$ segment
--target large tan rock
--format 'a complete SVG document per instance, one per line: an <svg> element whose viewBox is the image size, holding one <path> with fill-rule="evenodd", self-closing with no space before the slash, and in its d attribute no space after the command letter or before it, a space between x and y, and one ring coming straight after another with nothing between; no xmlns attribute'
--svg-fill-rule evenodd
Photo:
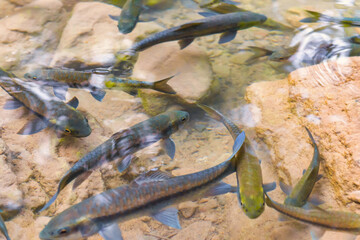
<svg viewBox="0 0 360 240"><path fill-rule="evenodd" d="M132 33L125 35L120 33L117 27L117 22L111 19L109 15L120 16L121 9L108 4L97 2L81 2L75 5L70 18L64 30L59 44L54 57L51 63L52 66L78 66L82 64L91 65L110 65L115 61L114 54L121 49L125 49L129 47L135 39L143 34L160 30L162 28L153 22L147 23L139 23Z"/></svg>
<svg viewBox="0 0 360 240"><path fill-rule="evenodd" d="M132 77L139 80L149 81L154 82L171 76L175 76L169 81L169 85L177 92L176 96L163 94L152 90L141 90L139 94L141 98L146 111L151 115L155 115L164 111L174 104L190 104L201 101L212 94L217 91L218 80L213 77L212 69L207 53L194 43L181 51L176 41L156 45L144 51L140 52L138 60L135 65Z"/></svg>
<svg viewBox="0 0 360 240"><path fill-rule="evenodd" d="M7 69L11 68L16 69L21 69L25 63L49 64L51 52L58 42L65 17L65 13L60 0L36 0L12 13L4 18L0 19L0 67ZM23 65L20 67L20 60Z"/></svg>
<svg viewBox="0 0 360 240"><path fill-rule="evenodd" d="M258 108L258 117L256 127L257 136L264 140L269 150L269 154L280 178L291 184L295 184L301 176L301 170L307 167L312 158L313 150L303 126L308 127L313 134L318 144L321 157L321 168L325 173L325 180L317 184L315 191L320 193L329 205L333 205L332 196L340 203L348 206L352 210L359 210L356 197L360 184L358 177L360 173L359 119L360 113L358 100L358 91L360 86L359 75L360 66L359 57L338 60L296 70L287 79L274 82L262 82L251 85L247 90L247 100Z"/></svg>

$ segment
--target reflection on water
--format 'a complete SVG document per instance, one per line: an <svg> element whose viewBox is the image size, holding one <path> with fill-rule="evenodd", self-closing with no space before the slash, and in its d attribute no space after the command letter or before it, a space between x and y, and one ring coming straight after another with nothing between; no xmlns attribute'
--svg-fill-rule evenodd
<svg viewBox="0 0 360 240"><path fill-rule="evenodd" d="M5 234L7 229L11 239L115 239L122 235L126 239L292 239L345 239L345 235L312 228L302 223L358 234L359 224L360 183L358 179L360 156L359 60L360 48L358 3L353 0L323 1L248 0L242 1L192 0L126 0L83 1L61 0L30 0L24 1L0 0L0 85L4 91L0 91L0 198L0 213L6 224L0 223L0 231ZM266 185L261 186L261 181L266 184L275 181L282 186L269 193L270 198L265 197ZM208 110L206 115L195 103L210 105L220 113ZM164 112L181 114L174 120L164 119ZM290 217L280 222L276 210ZM321 204L321 209L307 203ZM246 131L246 141L240 131ZM223 121L227 129L216 121ZM246 148L239 148L245 140ZM74 187L66 186L74 180ZM289 200L282 206L287 194ZM240 165L235 159L243 159ZM301 206L292 203L303 202Z"/></svg>

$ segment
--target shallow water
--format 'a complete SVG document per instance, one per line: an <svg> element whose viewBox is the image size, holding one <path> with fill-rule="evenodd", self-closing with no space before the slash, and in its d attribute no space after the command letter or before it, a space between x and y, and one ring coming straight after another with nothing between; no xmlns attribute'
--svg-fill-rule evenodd
<svg viewBox="0 0 360 240"><path fill-rule="evenodd" d="M358 1L323 1L247 0L237 6L264 15L290 27L293 31L267 30L256 27L238 31L235 39L225 44L218 44L219 34L197 38L190 46L180 51L176 42L163 43L142 51L133 71L133 78L151 82L173 76L169 83L178 94L174 96L143 89L135 97L117 89L108 89L102 102L97 101L85 89L69 89L65 99L79 98L79 111L87 118L92 131L90 136L83 138L58 138L51 127L32 135L17 135L18 131L35 116L23 108L12 110L0 109L0 208L11 239L39 239L39 234L50 219L69 207L101 192L129 183L142 173L157 167L176 176L192 173L212 167L224 161L231 155L233 140L223 125L211 119L192 104L196 102L212 106L244 129L261 162L263 183L283 181L290 185L295 185L312 159L313 149L304 127L309 128L318 144L321 158L320 172L324 177L315 184L313 192L325 201L324 208L360 213L359 174L360 151L359 136L359 58L349 56L352 47L344 38L357 35L358 28L320 22L311 24L298 22L307 15L304 9L317 11L331 16L359 17ZM119 15L121 10L105 1L29 0L0 0L0 67L22 78L25 73L40 67L64 67L80 70L114 65L116 52L128 49L133 43L152 34L202 17L197 13L205 11L192 1L165 1L146 9L142 15L156 17L154 21L138 23L134 31L126 35L120 34L115 23L108 15ZM268 207L257 219L249 219L241 209L236 194L227 194L185 202L178 205L181 229L174 229L145 216L119 223L124 239L197 239L311 239L309 226L293 221L278 221L278 212ZM48 210L37 213L54 194L60 179L75 162L117 132L165 111L176 109L190 112L190 122L172 135L176 148L175 158L171 161L159 142L137 152L131 166L123 173L119 173L112 163L95 170L88 179L73 191L71 186L67 186ZM297 51L286 61L270 61L267 55L256 59L251 63L245 62L255 54L249 47L253 46L274 50L284 49L298 45ZM327 231L320 239L352 239L346 233ZM283 202L286 196L278 187L270 194L277 202ZM107 76L93 75L92 82L101 88ZM1 89L0 98L1 107L11 96ZM232 174L223 181L236 186L236 176ZM102 239L98 234L87 239Z"/></svg>

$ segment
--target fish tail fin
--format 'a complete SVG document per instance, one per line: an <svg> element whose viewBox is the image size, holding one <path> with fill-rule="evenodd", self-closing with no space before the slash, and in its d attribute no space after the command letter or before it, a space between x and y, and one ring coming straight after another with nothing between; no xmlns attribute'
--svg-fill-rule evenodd
<svg viewBox="0 0 360 240"><path fill-rule="evenodd" d="M154 90L156 90L160 92L171 94L176 94L176 92L169 84L168 86L168 81L170 80L175 76L172 76L167 78L154 82Z"/></svg>
<svg viewBox="0 0 360 240"><path fill-rule="evenodd" d="M311 17L308 17L300 20L300 22L305 23L314 23L319 21L320 20L329 22L334 21L335 21L335 18L323 14L318 12L309 10L305 10L307 13L311 15Z"/></svg>
<svg viewBox="0 0 360 240"><path fill-rule="evenodd" d="M312 142L314 149L313 160L318 158L319 153L318 148L318 147L315 140L312 135L310 131L306 126L305 128Z"/></svg>
<svg viewBox="0 0 360 240"><path fill-rule="evenodd" d="M270 56L274 51L264 48L254 46L250 46L249 45L248 50L250 50L254 53L253 54L250 58L245 61L245 64L250 64L254 63L257 59L266 56Z"/></svg>
<svg viewBox="0 0 360 240"><path fill-rule="evenodd" d="M39 213L45 210L51 206L52 204L56 199L59 193L59 189L52 198L39 210L36 212Z"/></svg>
<svg viewBox="0 0 360 240"><path fill-rule="evenodd" d="M60 181L59 186L58 184L58 189L54 196L45 204L43 208L42 208L38 211L39 213L46 209L54 202L61 191L63 189L67 186L67 184L71 182L74 178L74 177L69 174L69 172L67 172L62 178Z"/></svg>
<svg viewBox="0 0 360 240"><path fill-rule="evenodd" d="M206 112L209 116L217 121L222 122L223 122L225 117L220 113L214 109L208 106L201 104L197 104L198 108L199 107Z"/></svg>
<svg viewBox="0 0 360 240"><path fill-rule="evenodd" d="M231 134L234 140L235 140L240 133L240 129L231 121L219 112L216 110L208 106L201 104L197 104L197 106L201 108L203 110L212 118L218 121L223 123Z"/></svg>

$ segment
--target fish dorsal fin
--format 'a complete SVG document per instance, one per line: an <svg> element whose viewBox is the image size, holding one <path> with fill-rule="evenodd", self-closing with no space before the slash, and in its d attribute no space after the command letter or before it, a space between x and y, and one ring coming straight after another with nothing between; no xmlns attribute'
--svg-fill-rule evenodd
<svg viewBox="0 0 360 240"><path fill-rule="evenodd" d="M79 104L79 100L75 97L74 97L68 102L67 103L67 104L75 109L77 108Z"/></svg>
<svg viewBox="0 0 360 240"><path fill-rule="evenodd" d="M194 22L190 23L186 23L179 26L178 29L174 30L176 31L179 31L194 27L198 26L204 23L202 22Z"/></svg>
<svg viewBox="0 0 360 240"><path fill-rule="evenodd" d="M169 179L173 177L171 174L164 172L161 171L157 169L153 169L151 170L146 172L142 174L134 180L134 183L140 185L144 183L155 182L164 181Z"/></svg>

